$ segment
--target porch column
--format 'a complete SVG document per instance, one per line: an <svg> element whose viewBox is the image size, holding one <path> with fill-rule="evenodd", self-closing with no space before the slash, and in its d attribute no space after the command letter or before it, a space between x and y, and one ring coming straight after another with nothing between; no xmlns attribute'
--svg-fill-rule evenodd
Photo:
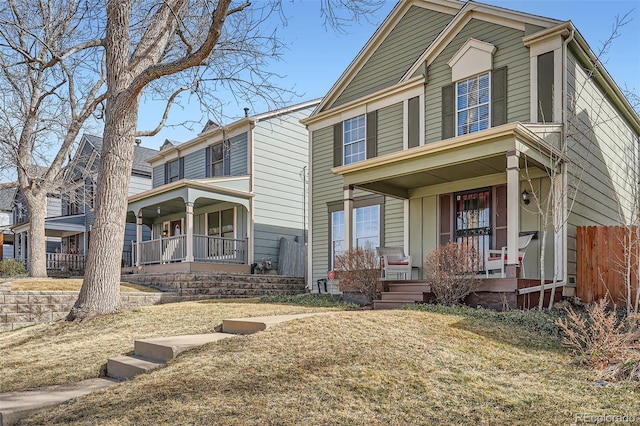
<svg viewBox="0 0 640 426"><path fill-rule="evenodd" d="M27 259L25 251L26 247L25 241L26 239L26 232L22 232L21 234L20 232L20 258L21 260L25 260Z"/></svg>
<svg viewBox="0 0 640 426"><path fill-rule="evenodd" d="M353 208L354 204L353 195L354 186L348 185L343 187L344 195L344 251L350 250L353 246L352 236L353 234Z"/></svg>
<svg viewBox="0 0 640 426"><path fill-rule="evenodd" d="M137 267L141 266L141 262L142 258L141 254L142 228L142 213L139 213L136 219L136 251L135 266Z"/></svg>
<svg viewBox="0 0 640 426"><path fill-rule="evenodd" d="M194 241L193 234L193 202L186 202L186 225L185 223L186 230L186 262L194 262L194 256L193 245Z"/></svg>
<svg viewBox="0 0 640 426"><path fill-rule="evenodd" d="M519 177L520 173L519 163L520 152L516 150L507 152L507 259L505 267L505 273L507 278L512 278L517 277L518 255L519 221L520 191Z"/></svg>

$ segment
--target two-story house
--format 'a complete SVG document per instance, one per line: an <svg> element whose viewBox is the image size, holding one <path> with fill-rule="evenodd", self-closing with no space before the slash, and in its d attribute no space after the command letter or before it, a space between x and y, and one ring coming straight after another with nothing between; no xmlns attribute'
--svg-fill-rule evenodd
<svg viewBox="0 0 640 426"><path fill-rule="evenodd" d="M83 271L90 239L101 149L102 149L102 138L85 133L81 139L78 148L64 169L60 193L48 197L47 206L47 217L45 221L45 235L47 239L47 268L53 270L66 270ZM140 146L140 141L136 141L130 186L129 195L148 190L151 186L151 169L146 159L158 154L156 150ZM28 248L29 217L27 205L18 198L15 209L16 225L12 228L16 235L16 258L28 260ZM123 245L123 265L131 266L131 242L136 236L136 225L130 225L126 227ZM147 236L151 231L145 227L143 231Z"/></svg>
<svg viewBox="0 0 640 426"><path fill-rule="evenodd" d="M146 272L169 271L226 271L247 274L254 263L261 267L276 270L285 253L280 252L281 239L286 239L304 243L306 228L306 175L308 160L308 133L299 121L310 114L319 101L313 101L258 115L248 116L224 126L210 122L197 137L180 145L166 141L157 155L149 159L153 170L153 189L129 198L128 222L149 226L153 230L150 240L139 235L135 247L134 263Z"/></svg>
<svg viewBox="0 0 640 426"><path fill-rule="evenodd" d="M540 278L542 216L535 205L535 198L544 200L553 184L557 228L548 227L544 273L550 279L556 270L562 284L576 282L576 226L616 224L622 212L628 214L636 178L624 166L628 157L637 158L640 119L571 21L564 22L470 1L434 0L401 0L309 117L303 120L311 134L310 243L309 288L334 268L334 256L346 248L396 246L412 256L413 278L420 278L424 257L440 245L455 240L473 247L480 253L507 246L505 280L526 271L526 278ZM520 235L534 233L522 265L518 265Z"/></svg>
<svg viewBox="0 0 640 426"><path fill-rule="evenodd" d="M17 191L17 187L0 189L0 261L6 259L11 259L14 257L13 234L10 229L10 228L13 223L13 207Z"/></svg>

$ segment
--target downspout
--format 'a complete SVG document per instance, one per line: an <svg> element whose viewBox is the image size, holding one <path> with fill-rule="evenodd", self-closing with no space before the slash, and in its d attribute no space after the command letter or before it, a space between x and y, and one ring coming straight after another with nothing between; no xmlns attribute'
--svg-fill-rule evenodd
<svg viewBox="0 0 640 426"><path fill-rule="evenodd" d="M567 80L568 48L569 43L574 40L575 30L571 28L569 36L563 41L562 62L562 107L561 105L563 118L562 136L563 141L567 134L567 108L568 110L567 104L568 84ZM563 208L563 229L562 233L563 245L563 276L559 284L564 288L566 286L568 279L567 244L567 225L568 217L564 218L568 213L566 209L568 205L567 195L566 192L562 200L565 204L565 208ZM567 176L566 163L564 164L565 169L563 175L563 187L567 187L568 182L566 182Z"/></svg>

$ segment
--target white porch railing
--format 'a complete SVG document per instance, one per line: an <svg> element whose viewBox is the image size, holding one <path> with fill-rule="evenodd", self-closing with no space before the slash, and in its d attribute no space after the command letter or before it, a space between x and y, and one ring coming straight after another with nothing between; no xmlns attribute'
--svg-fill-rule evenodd
<svg viewBox="0 0 640 426"><path fill-rule="evenodd" d="M247 241L228 238L199 235L194 235L194 261L199 262L222 263L233 263L244 264L247 260L246 256L247 250Z"/></svg>
<svg viewBox="0 0 640 426"><path fill-rule="evenodd" d="M73 270L77 271L84 270L85 266L85 256L81 254L52 253L51 253L46 253L46 265L47 269L51 270L55 270L68 271Z"/></svg>
<svg viewBox="0 0 640 426"><path fill-rule="evenodd" d="M143 241L141 243L141 264L151 264L175 262L186 260L186 252L185 248L186 244L186 235L179 235L155 240ZM134 251L136 246L133 242L132 244Z"/></svg>
<svg viewBox="0 0 640 426"><path fill-rule="evenodd" d="M195 262L247 264L247 241L227 238L205 236L203 235L193 235L193 254ZM186 261L186 235L180 235L171 237L141 242L141 264L144 265ZM132 241L132 261L134 265L137 260L137 245L135 241Z"/></svg>

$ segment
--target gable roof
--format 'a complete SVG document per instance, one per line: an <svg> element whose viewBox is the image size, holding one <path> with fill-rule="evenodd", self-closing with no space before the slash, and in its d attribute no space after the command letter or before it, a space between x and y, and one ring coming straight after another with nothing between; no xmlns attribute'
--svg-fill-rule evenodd
<svg viewBox="0 0 640 426"><path fill-rule="evenodd" d="M151 165L147 160L156 155L158 151L154 149L140 146L137 143L134 147L132 171L133 172L151 173ZM103 141L101 137L89 134L84 134L83 139L92 145L95 149L97 156L99 157L102 149Z"/></svg>
<svg viewBox="0 0 640 426"><path fill-rule="evenodd" d="M316 115L334 103L402 19L409 9L414 6L445 13L451 15L452 19L431 44L425 47L424 53L418 58L397 83L409 80L428 57L436 55L441 52L453 36L472 18L495 22L524 30L525 24L546 28L559 24L561 21L484 4L473 1L464 2L456 0L408 0L399 2L394 8L330 90L312 114Z"/></svg>

